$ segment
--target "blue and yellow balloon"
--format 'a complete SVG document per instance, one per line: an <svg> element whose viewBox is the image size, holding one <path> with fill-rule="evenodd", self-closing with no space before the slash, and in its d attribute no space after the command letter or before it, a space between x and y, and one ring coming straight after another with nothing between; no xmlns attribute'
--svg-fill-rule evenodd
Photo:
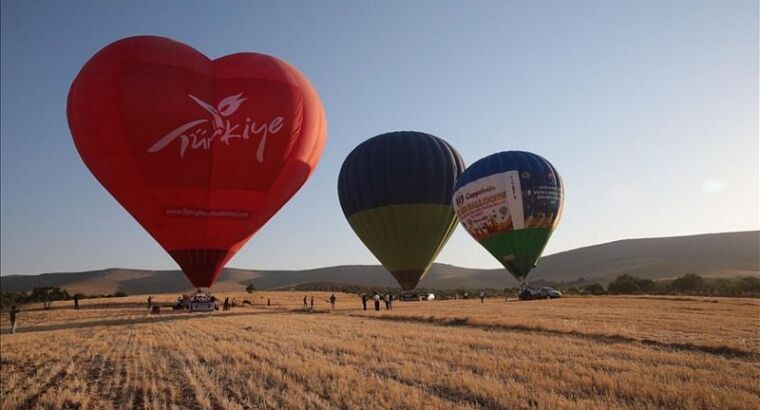
<svg viewBox="0 0 760 410"><path fill-rule="evenodd" d="M382 134L363 142L350 153L343 164L339 174L338 189L340 203L347 220L357 235L390 273L404 290L413 290L428 270L456 227L456 217L451 204L451 199L456 181L464 168L464 163L457 151L441 138L420 132L404 131Z"/></svg>

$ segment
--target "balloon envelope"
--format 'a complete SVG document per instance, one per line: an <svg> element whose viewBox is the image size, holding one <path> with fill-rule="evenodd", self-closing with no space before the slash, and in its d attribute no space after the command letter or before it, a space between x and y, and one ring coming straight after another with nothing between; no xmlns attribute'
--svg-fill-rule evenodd
<svg viewBox="0 0 760 410"><path fill-rule="evenodd" d="M326 123L321 102L306 78L292 66L272 56L253 53L239 53L212 60L187 45L161 37L142 36L120 40L102 49L86 63L70 87L67 111L70 129L76 146L84 162L96 178L133 217L168 251L196 287L210 287L223 266L301 187L318 162L326 137Z"/></svg>
<svg viewBox="0 0 760 410"><path fill-rule="evenodd" d="M465 167L458 153L442 139L425 133L406 131L383 134L370 139L357 146L346 158L340 171L338 186L339 199L344 213L354 231L369 249L395 278L404 290L412 290L425 274L457 225L450 201L456 179Z"/></svg>
<svg viewBox="0 0 760 410"><path fill-rule="evenodd" d="M535 265L560 218L563 205L564 187L560 176L554 167L545 159L530 152L510 151L494 154L479 160L466 169L457 182L452 201L458 217L465 229L519 280L524 280Z"/></svg>

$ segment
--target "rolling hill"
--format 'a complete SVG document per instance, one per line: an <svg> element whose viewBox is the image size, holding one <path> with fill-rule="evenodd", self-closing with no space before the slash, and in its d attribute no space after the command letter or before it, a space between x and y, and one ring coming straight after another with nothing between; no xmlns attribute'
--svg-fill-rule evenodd
<svg viewBox="0 0 760 410"><path fill-rule="evenodd" d="M735 276L760 274L760 231L749 231L661 238L632 239L613 242L566 251L544 257L531 275L531 280L560 281L570 282L582 277L588 281L607 282L624 273L652 279L672 278L687 273L695 273L706 276ZM56 286L64 288L71 293L104 294L123 292L130 294L161 293L175 293L190 290L192 286L180 271L158 271L112 268L104 270L70 273L48 273L37 275L9 275L0 277L0 287L4 293L27 290L40 286ZM252 270L229 268L224 270L213 289L219 291L242 291L251 282L259 289L287 288L310 282L337 282L368 286L396 287L395 282L380 265L351 265L302 270ZM501 288L514 286L518 283L503 269L473 269L435 263L419 287L448 289L457 288Z"/></svg>

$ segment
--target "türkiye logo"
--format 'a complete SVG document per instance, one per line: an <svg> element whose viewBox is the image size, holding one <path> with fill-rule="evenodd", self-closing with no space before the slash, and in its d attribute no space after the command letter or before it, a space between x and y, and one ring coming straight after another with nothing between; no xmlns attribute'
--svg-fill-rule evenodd
<svg viewBox="0 0 760 410"><path fill-rule="evenodd" d="M176 140L180 141L179 152L180 158L184 158L186 152L188 148L195 150L200 149L208 151L215 140L219 140L226 145L230 145L230 140L235 139L249 140L253 136L262 136L256 151L256 160L261 163L264 159L264 151L266 146L267 138L270 134L275 134L282 130L285 119L281 116L276 116L268 122L259 125L250 118L246 118L244 123L232 124L228 118L238 110L242 103L248 99L241 93L223 98L215 107L190 94L188 96L211 115L210 119L200 119L189 122L173 130L161 138L146 151L152 154L160 151Z"/></svg>

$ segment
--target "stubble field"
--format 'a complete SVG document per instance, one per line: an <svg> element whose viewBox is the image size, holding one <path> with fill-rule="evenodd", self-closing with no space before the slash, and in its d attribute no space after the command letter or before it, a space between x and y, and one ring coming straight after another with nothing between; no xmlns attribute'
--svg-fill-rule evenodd
<svg viewBox="0 0 760 410"><path fill-rule="evenodd" d="M2 408L162 408L237 409L244 408L349 409L384 408L475 408L498 409L541 408L579 408L760 409L760 301L749 299L696 298L596 297L524 302L495 299L422 302L395 302L392 311L362 311L359 299L355 295L338 294L337 311L330 312L326 293L317 293L314 312L301 311L303 293L261 293L219 295L251 300L254 306L238 306L231 311L206 314L173 313L165 308L160 315L148 315L144 296L81 301L82 309L74 312L70 302L56 302L53 310L26 310L19 313L18 333L10 336L7 313L0 321ZM168 305L177 295L158 295L154 302Z"/></svg>

